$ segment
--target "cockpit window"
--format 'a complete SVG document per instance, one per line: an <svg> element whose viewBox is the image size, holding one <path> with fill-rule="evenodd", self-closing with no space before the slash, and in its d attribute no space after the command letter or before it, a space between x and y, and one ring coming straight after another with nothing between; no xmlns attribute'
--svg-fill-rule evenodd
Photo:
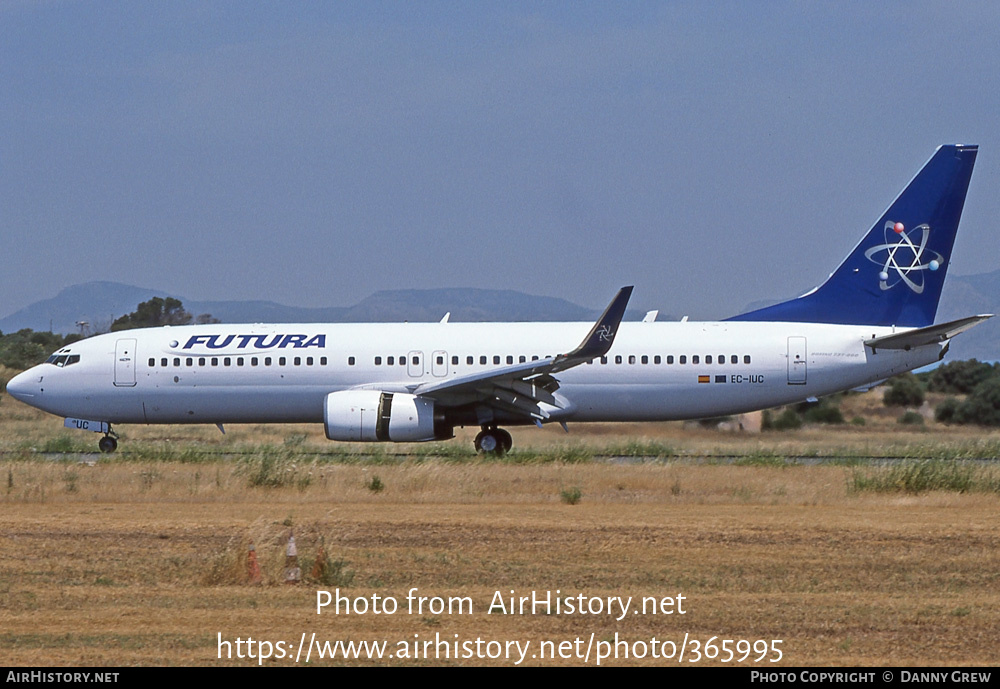
<svg viewBox="0 0 1000 689"><path fill-rule="evenodd" d="M80 362L80 355L54 354L45 361L58 367L64 367Z"/></svg>

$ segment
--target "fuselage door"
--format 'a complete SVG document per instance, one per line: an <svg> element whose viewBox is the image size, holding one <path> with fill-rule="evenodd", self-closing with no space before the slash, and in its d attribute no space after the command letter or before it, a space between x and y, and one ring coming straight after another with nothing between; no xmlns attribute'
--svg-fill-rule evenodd
<svg viewBox="0 0 1000 689"><path fill-rule="evenodd" d="M120 387L132 387L136 385L135 365L136 357L135 351L136 347L136 339L118 339L116 345L115 362L114 385Z"/></svg>
<svg viewBox="0 0 1000 689"><path fill-rule="evenodd" d="M801 336L790 336L787 342L788 352L787 373L789 385L804 385L807 381L807 353L806 338Z"/></svg>
<svg viewBox="0 0 1000 689"><path fill-rule="evenodd" d="M423 353L419 351L412 351L408 353L407 362L407 368L409 376L414 377L418 377L422 376L424 372L423 357Z"/></svg>
<svg viewBox="0 0 1000 689"><path fill-rule="evenodd" d="M432 361L431 366L433 375L437 377L445 377L448 373L448 363L447 352L443 351L434 351L432 357Z"/></svg>

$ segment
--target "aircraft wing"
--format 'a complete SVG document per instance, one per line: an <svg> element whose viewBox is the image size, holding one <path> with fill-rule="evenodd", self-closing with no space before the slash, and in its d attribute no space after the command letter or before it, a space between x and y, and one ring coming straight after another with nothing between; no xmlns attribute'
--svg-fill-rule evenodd
<svg viewBox="0 0 1000 689"><path fill-rule="evenodd" d="M906 332L878 337L866 340L864 344L875 349L899 349L908 350L915 347L941 343L967 330L992 317L992 313L968 317L945 323L915 329Z"/></svg>
<svg viewBox="0 0 1000 689"><path fill-rule="evenodd" d="M413 394L432 399L445 407L474 403L530 417L538 422L549 417L549 413L540 405L561 406L554 394L559 387L559 381L552 375L605 355L611 347L633 289L628 285L620 290L579 346L568 353L542 359L452 378L445 381L420 384L407 389Z"/></svg>

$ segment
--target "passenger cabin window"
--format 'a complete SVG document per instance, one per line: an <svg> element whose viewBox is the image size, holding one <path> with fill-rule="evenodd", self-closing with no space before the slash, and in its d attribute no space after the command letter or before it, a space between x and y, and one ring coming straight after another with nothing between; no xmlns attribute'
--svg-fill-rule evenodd
<svg viewBox="0 0 1000 689"><path fill-rule="evenodd" d="M678 360L679 364L685 364L687 363L687 359L686 355L680 355Z"/></svg>
<svg viewBox="0 0 1000 689"><path fill-rule="evenodd" d="M379 367L382 363L382 357L380 356L375 356L374 359L374 364Z"/></svg>
<svg viewBox="0 0 1000 689"><path fill-rule="evenodd" d="M349 358L348 356L348 365L352 366L355 365L355 358L354 356L350 356ZM284 358L281 359L282 365L284 364Z"/></svg>
<svg viewBox="0 0 1000 689"><path fill-rule="evenodd" d="M391 366L395 364L395 358L392 356L388 356L386 359L386 364Z"/></svg>
<svg viewBox="0 0 1000 689"><path fill-rule="evenodd" d="M745 355L744 358L744 362L745 364L749 364L751 363L751 359L750 355Z"/></svg>
<svg viewBox="0 0 1000 689"><path fill-rule="evenodd" d="M692 355L691 362L692 360L692 364L699 364L700 360L699 355Z"/></svg>

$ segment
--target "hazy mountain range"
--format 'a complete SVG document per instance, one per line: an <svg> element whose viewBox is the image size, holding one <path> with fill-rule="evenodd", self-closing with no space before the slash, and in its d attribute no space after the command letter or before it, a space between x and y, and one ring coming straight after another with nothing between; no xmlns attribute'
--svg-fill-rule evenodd
<svg viewBox="0 0 1000 689"><path fill-rule="evenodd" d="M79 322L86 321L92 331L106 331L113 320L135 310L138 304L157 296L179 298L191 315L209 314L225 323L256 322L438 322L449 311L453 322L510 321L590 321L599 315L600 309L589 309L559 298L535 296L509 290L491 290L464 288L380 291L351 306L316 308L294 307L267 301L194 301L162 291L110 282L91 282L66 288L55 297L37 302L0 319L0 332L10 333L25 328L62 333L80 332ZM1000 274L999 270L990 273L966 276L949 276L942 297L937 320L941 322L975 314L1000 312ZM949 359L1000 360L1000 317L991 320L956 338L952 344ZM629 310L625 320L639 320L644 312ZM776 302L759 302L746 306L746 311ZM673 316L661 314L660 320L676 320Z"/></svg>
<svg viewBox="0 0 1000 689"><path fill-rule="evenodd" d="M267 301L204 301L190 300L168 292L110 282L91 282L66 288L53 298L36 302L0 320L0 331L7 333L25 328L61 333L80 332L79 322L86 322L92 331L107 331L113 320L135 310L138 304L154 297L174 297L181 300L186 310L194 316L209 314L225 323L282 322L437 322L448 312L453 322L501 321L587 321L596 319L601 309L589 309L558 298L527 295L516 291L455 288L444 289L380 291L352 306L315 308L289 306ZM626 316L638 320L642 313L631 311Z"/></svg>

